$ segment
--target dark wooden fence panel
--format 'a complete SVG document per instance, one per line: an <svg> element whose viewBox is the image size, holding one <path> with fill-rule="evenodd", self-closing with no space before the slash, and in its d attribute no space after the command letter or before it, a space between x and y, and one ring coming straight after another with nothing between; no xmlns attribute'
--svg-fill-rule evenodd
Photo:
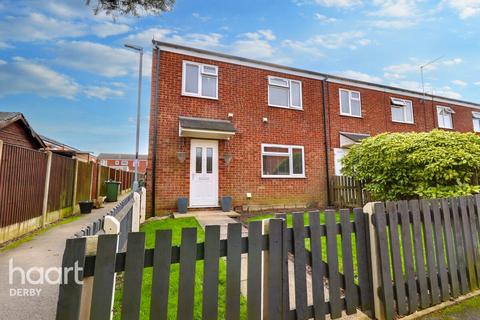
<svg viewBox="0 0 480 320"><path fill-rule="evenodd" d="M0 163L0 227L4 227L16 223L22 222L42 215L42 211L46 174L47 156L45 153L16 146L10 145L5 143L3 146L3 151Z"/></svg>
<svg viewBox="0 0 480 320"><path fill-rule="evenodd" d="M85 201L90 200L90 192L92 181L92 170L93 164L84 162L78 161L77 185L77 190L76 197L77 201Z"/></svg>
<svg viewBox="0 0 480 320"><path fill-rule="evenodd" d="M99 183L98 188L99 186L98 192L98 196L105 196L106 194L106 188L105 181L109 180L111 170L112 171L114 170L104 166L100 166L99 169L100 178L99 179Z"/></svg>
<svg viewBox="0 0 480 320"><path fill-rule="evenodd" d="M367 203L372 201L372 198L369 193L365 190L363 182L354 179L350 177L342 176L331 176L329 189L331 200L330 198L331 203L329 204L339 208L349 207L350 208L359 207L363 207Z"/></svg>
<svg viewBox="0 0 480 320"><path fill-rule="evenodd" d="M220 240L220 226L206 226L205 243L197 243L197 228L183 228L181 245L172 247L172 233L168 230L158 231L155 248L143 250L144 240L140 233L134 234L138 241L127 248L127 252L117 252L112 246L119 241L118 236L100 236L97 256L86 256L83 268L85 277L93 277L94 294L91 308L106 316L107 311L102 303L110 306L111 296L100 297L100 293L112 292L109 283L113 282L112 269L117 273L125 272L125 291L128 281L129 293L123 299L123 308L130 308L120 311L124 318L128 316L135 320L138 316L138 303L141 280L141 268L153 267L153 274L150 313L151 318L166 319L172 316L167 314L169 296L170 264L179 264L177 319L194 319L194 296L196 273L203 272L202 319L214 319L218 317L220 304L225 302L227 319L261 319L267 311L270 319L323 319L328 315L333 319L354 313L359 302L359 293L363 293L361 302L362 307L372 303L366 297L364 284L370 282L368 273L358 285L354 279L360 278L353 262L353 236L361 235L355 242L366 248L366 223L352 221L352 212L343 209L340 216L333 210L321 215L318 211L293 214L294 228L287 228L285 219L271 219L266 229L260 221L250 222L247 236L241 236L242 224L228 224L227 239ZM240 314L241 288L240 284L241 254L248 254L246 315ZM225 279L220 279L219 268L220 258L226 258L227 267ZM295 298L295 307L290 309L288 284L294 284ZM294 279L289 279L288 268L288 259L292 260L294 267ZM226 283L226 298L219 296L219 283ZM313 293L309 292L306 279L308 273L312 277ZM63 301L71 302L71 297L59 295L59 305L63 305ZM325 280L331 289L327 300L324 292ZM197 270L197 261L204 261L204 270ZM323 260L325 250L328 258ZM364 214L357 210L356 215ZM70 292L64 288L61 292ZM59 308L57 312L66 312ZM266 254L264 260L261 253ZM263 230L269 230L266 235ZM325 220L325 224L319 222Z"/></svg>
<svg viewBox="0 0 480 320"><path fill-rule="evenodd" d="M420 200L420 206L417 200L388 203L386 209L380 204L375 207L375 216L381 264L383 301L387 319L393 319L395 314L400 315L412 314L421 309L436 305L478 288L480 259L479 237L480 223L478 215L480 200L480 195L450 199ZM393 287L395 295L389 293ZM393 277L389 274L392 268ZM391 238L387 242L388 234Z"/></svg>
<svg viewBox="0 0 480 320"><path fill-rule="evenodd" d="M52 154L52 158L48 199L47 211L50 212L55 211L72 206L74 186L75 170L75 160L60 155Z"/></svg>

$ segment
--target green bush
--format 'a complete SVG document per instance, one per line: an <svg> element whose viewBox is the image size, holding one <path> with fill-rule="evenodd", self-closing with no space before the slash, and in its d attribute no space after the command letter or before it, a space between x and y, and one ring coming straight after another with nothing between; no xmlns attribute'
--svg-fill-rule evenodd
<svg viewBox="0 0 480 320"><path fill-rule="evenodd" d="M434 130L427 133L385 133L364 140L358 145L353 146L350 151L343 159L343 174L365 182L365 186L374 198L380 201L419 198L439 198L472 194L480 192L480 187L471 183L480 171L480 137L473 133L448 132L440 130Z"/></svg>

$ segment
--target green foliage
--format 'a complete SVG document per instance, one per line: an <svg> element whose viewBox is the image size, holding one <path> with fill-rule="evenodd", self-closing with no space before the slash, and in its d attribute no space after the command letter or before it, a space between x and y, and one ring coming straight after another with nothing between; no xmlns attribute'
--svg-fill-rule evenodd
<svg viewBox="0 0 480 320"><path fill-rule="evenodd" d="M480 192L480 186L472 184L472 180L480 170L480 137L473 133L448 132L440 130L434 130L427 133L385 133L364 140L358 145L352 147L350 151L343 159L343 174L365 181L365 187L376 200L393 200L419 198L440 198L454 196L467 195Z"/></svg>
<svg viewBox="0 0 480 320"><path fill-rule="evenodd" d="M121 15L125 15L138 16L151 14L153 15L157 15L163 12L170 11L175 3L175 0L93 0L86 0L86 4L94 6L94 14L97 14L101 12L115 17Z"/></svg>

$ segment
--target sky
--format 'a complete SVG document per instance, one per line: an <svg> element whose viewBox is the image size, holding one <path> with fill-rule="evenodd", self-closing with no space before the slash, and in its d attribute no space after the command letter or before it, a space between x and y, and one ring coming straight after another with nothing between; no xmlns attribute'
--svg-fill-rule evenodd
<svg viewBox="0 0 480 320"><path fill-rule="evenodd" d="M314 0L248 1L178 0L171 11L158 16L122 17L113 18L101 13L94 16L93 7L85 6L85 0L1 0L0 5L0 111L22 111L36 132L86 151L117 153L133 153L135 149L135 134L138 73L138 54L122 47L127 42L145 47L141 113L141 153L147 153L150 91L152 38L225 53L372 82L421 91L420 66L440 57L441 59L425 68L425 86L428 93L480 103L480 0L396 0Z"/></svg>

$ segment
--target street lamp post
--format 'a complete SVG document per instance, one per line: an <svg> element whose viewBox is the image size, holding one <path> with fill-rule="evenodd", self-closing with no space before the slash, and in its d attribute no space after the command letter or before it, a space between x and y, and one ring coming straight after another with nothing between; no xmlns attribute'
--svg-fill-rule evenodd
<svg viewBox="0 0 480 320"><path fill-rule="evenodd" d="M134 165L135 171L134 175L133 190L137 190L139 185L138 180L139 153L139 142L140 128L141 106L141 97L142 75L143 51L143 47L138 46L131 44L124 44L125 47L136 51L139 53L139 73L138 86L137 109L137 113L136 136L136 142L135 161Z"/></svg>

